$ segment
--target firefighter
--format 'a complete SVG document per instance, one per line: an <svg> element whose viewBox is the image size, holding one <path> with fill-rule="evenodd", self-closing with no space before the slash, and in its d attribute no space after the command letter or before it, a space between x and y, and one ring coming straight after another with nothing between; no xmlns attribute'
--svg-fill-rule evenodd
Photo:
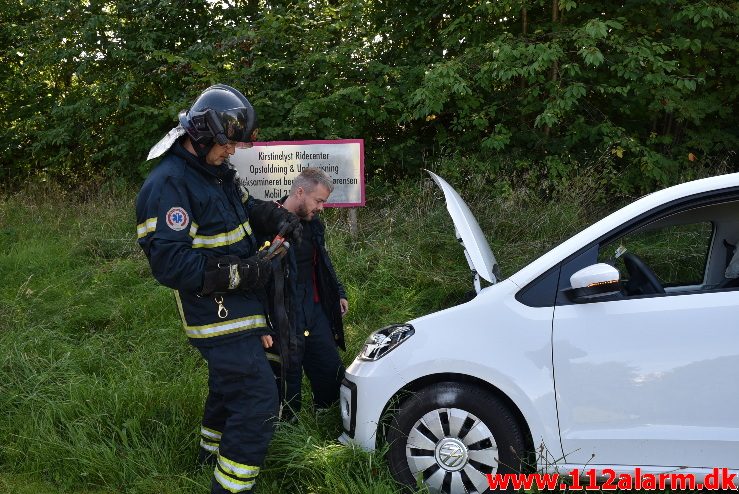
<svg viewBox="0 0 739 494"><path fill-rule="evenodd" d="M200 462L215 464L210 493L234 493L252 490L274 431L274 420L278 412L278 397L274 378L263 349L272 345L272 335L265 316L264 286L270 278L271 266L263 252L258 252L253 228L269 235L281 230L289 236L300 222L295 216L271 202L254 200L240 185L236 172L228 160L239 142L250 147L256 136L256 112L245 96L230 86L219 84L207 88L188 110L179 113L179 125L170 131L149 153L149 159L165 155L143 184L136 201L138 242L148 259L153 276L162 284L173 289L178 310L189 342L198 349L208 365L208 392L201 429Z"/></svg>

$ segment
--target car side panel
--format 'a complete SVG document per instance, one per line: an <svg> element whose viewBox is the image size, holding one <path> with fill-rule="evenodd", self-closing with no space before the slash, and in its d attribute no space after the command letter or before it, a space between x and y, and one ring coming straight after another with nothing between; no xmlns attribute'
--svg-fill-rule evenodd
<svg viewBox="0 0 739 494"><path fill-rule="evenodd" d="M556 307L554 326L554 362L562 444L568 462L574 463L739 468L739 394L735 392L739 371L739 290L619 300Z"/></svg>

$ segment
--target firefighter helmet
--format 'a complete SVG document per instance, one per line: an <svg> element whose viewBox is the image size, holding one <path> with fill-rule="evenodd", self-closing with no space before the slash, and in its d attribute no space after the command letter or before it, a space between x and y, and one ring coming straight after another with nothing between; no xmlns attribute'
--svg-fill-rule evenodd
<svg viewBox="0 0 739 494"><path fill-rule="evenodd" d="M189 110L180 112L179 117L180 124L194 142L209 147L216 143L223 145L229 142L252 142L256 137L256 112L246 97L240 92L234 88L224 84L216 84L204 90L193 104Z"/></svg>

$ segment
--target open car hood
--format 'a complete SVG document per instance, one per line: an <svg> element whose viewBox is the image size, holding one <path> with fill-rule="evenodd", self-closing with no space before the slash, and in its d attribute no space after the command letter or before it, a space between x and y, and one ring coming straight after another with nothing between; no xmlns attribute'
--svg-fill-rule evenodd
<svg viewBox="0 0 739 494"><path fill-rule="evenodd" d="M457 192L443 179L432 172L427 170L431 177L442 190L444 194L447 208L455 226L455 235L464 248L467 260L475 278L475 288L479 293L480 287L479 276L493 284L499 280L499 270L496 260L484 235L481 230L477 221L467 205Z"/></svg>

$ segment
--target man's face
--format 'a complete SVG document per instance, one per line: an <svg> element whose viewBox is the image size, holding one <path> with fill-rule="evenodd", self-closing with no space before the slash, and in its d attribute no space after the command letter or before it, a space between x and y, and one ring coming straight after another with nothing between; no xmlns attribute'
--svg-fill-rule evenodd
<svg viewBox="0 0 739 494"><path fill-rule="evenodd" d="M319 213L323 210L323 206L330 194L328 188L318 183L310 193L306 192L303 188L299 188L297 193L299 201L296 213L298 217L304 220L312 220L315 214Z"/></svg>
<svg viewBox="0 0 739 494"><path fill-rule="evenodd" d="M213 166L220 166L227 158L235 153L235 150L238 143L232 141L224 145L214 144L206 156L206 163ZM242 147L248 148L252 147L253 143L247 143Z"/></svg>

